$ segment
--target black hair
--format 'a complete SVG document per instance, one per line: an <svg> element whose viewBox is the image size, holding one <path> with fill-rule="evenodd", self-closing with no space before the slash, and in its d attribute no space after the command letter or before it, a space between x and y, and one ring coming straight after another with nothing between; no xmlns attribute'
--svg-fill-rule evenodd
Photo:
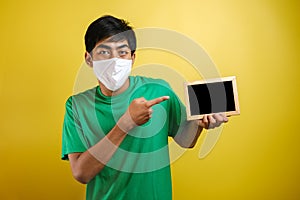
<svg viewBox="0 0 300 200"><path fill-rule="evenodd" d="M106 15L99 18L90 24L86 32L85 37L85 43L86 51L90 53L94 48L97 42L110 38L109 41L114 42L120 41L126 39L128 42L129 47L131 50L131 54L132 56L136 49L136 37L134 32L132 28L127 21L123 20L124 19L119 19L109 15Z"/></svg>

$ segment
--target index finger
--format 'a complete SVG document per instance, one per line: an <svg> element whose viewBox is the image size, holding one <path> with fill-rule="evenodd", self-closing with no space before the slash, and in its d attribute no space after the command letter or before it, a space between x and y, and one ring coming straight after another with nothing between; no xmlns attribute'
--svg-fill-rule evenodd
<svg viewBox="0 0 300 200"><path fill-rule="evenodd" d="M146 106L149 107L151 107L164 101L169 99L171 97L167 96L163 96L155 99L149 100L150 101L146 102Z"/></svg>
<svg viewBox="0 0 300 200"><path fill-rule="evenodd" d="M227 122L228 120L225 114L223 113L216 113L213 115L216 120L220 122Z"/></svg>

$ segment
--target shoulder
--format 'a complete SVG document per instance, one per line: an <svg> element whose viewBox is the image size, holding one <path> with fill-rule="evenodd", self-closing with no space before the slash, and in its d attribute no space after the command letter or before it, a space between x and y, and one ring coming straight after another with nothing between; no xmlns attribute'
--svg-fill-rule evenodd
<svg viewBox="0 0 300 200"><path fill-rule="evenodd" d="M176 93L173 90L168 82L162 79L156 78L152 78L140 76L131 77L134 79L134 97L138 97L142 96L150 98L154 98L162 96L169 96L172 98L170 99L175 99L174 97L178 98L177 97Z"/></svg>
<svg viewBox="0 0 300 200"><path fill-rule="evenodd" d="M159 87L159 86L169 88L167 89L171 89L171 88L168 82L162 79L157 78L153 78L142 76L132 76L131 78L134 80L135 84L140 85L149 85Z"/></svg>
<svg viewBox="0 0 300 200"><path fill-rule="evenodd" d="M92 98L94 99L95 97L96 91L97 93L97 88L98 86L95 87L90 89L89 89L79 93L73 95L68 97L67 101L66 99L66 103L67 107L69 104L69 106L75 103L76 102L84 101Z"/></svg>

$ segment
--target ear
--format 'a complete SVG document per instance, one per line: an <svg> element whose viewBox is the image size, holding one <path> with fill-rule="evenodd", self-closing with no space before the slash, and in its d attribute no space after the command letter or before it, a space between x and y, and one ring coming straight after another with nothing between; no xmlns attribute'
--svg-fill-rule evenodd
<svg viewBox="0 0 300 200"><path fill-rule="evenodd" d="M132 66L134 64L136 56L135 52L134 55L133 53L131 57L132 59Z"/></svg>
<svg viewBox="0 0 300 200"><path fill-rule="evenodd" d="M93 67L93 60L91 55L87 52L85 52L85 61L88 66Z"/></svg>

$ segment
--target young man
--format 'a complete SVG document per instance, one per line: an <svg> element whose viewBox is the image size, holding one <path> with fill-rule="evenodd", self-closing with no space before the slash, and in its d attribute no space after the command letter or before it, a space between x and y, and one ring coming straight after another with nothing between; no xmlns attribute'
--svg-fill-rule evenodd
<svg viewBox="0 0 300 200"><path fill-rule="evenodd" d="M135 59L136 40L134 32L126 21L110 16L103 16L95 21L88 27L85 37L86 52L85 59L87 64L92 67L100 85L81 93L70 97L66 103L66 111L63 129L63 136L62 159L69 160L74 178L82 183L87 184L86 198L90 200L106 199L115 200L121 199L140 200L151 200L158 199L165 200L172 199L172 193L168 144L168 136L172 137L182 147L189 148L194 146L203 128L214 128L229 120L224 115L218 114L206 116L201 120L187 122L185 114L185 108L176 95L165 81L138 76L134 77L129 76L132 65Z"/></svg>

